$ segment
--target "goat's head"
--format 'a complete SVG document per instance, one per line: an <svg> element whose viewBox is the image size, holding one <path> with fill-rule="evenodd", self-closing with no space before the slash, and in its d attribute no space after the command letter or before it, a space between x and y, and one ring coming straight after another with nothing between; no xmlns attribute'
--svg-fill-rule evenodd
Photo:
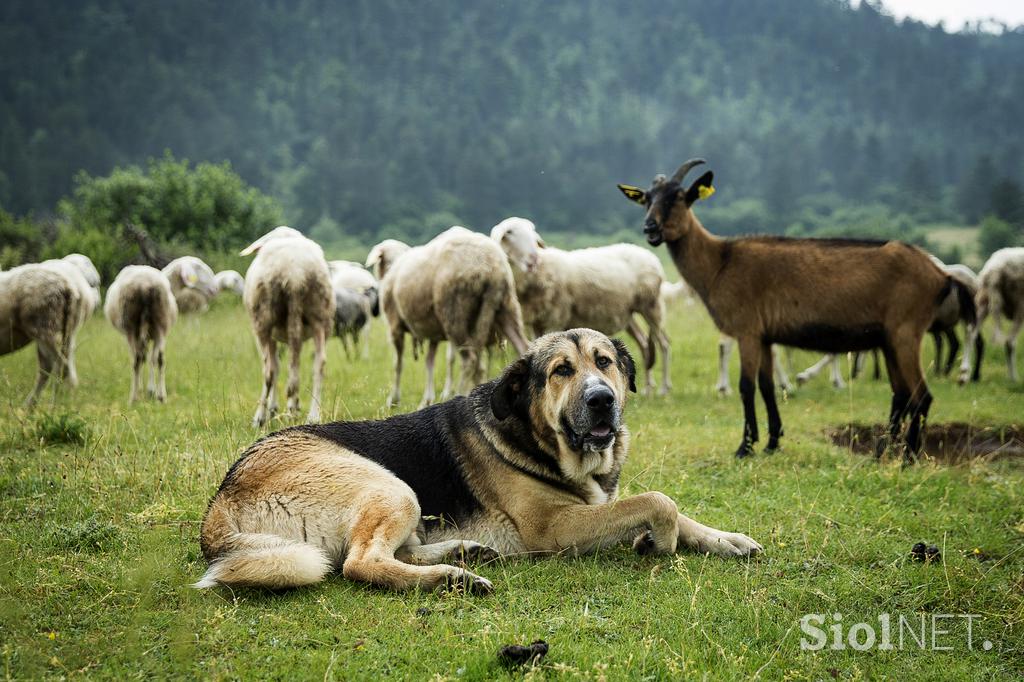
<svg viewBox="0 0 1024 682"><path fill-rule="evenodd" d="M705 163L704 159L691 159L683 164L670 179L660 174L655 177L650 188L646 191L637 187L621 184L617 186L627 198L645 207L646 211L644 226L644 232L649 244L656 247L665 241L675 241L684 237L690 228L692 221L690 208L698 199L707 198L714 190L712 185L713 173L708 170L686 188L682 183L686 174L694 167Z"/></svg>

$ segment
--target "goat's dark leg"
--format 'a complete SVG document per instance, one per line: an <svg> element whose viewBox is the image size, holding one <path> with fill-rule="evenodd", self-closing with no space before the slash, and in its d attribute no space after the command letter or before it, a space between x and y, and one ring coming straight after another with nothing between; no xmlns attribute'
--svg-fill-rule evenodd
<svg viewBox="0 0 1024 682"><path fill-rule="evenodd" d="M893 395L892 398L888 424L888 434L879 438L876 450L876 458L880 458L892 443L896 442L899 436L900 427L907 408L910 397L910 392L905 382L897 360L896 354L888 341L882 350L885 358L887 370Z"/></svg>
<svg viewBox="0 0 1024 682"><path fill-rule="evenodd" d="M736 452L737 457L742 458L753 454L753 444L759 440L755 406L755 381L761 366L762 343L760 339L752 337L737 338L740 351L741 371L739 383L739 388L744 414L744 420L743 439Z"/></svg>
<svg viewBox="0 0 1024 682"><path fill-rule="evenodd" d="M985 346L983 338L979 330L975 337L974 348L975 346L975 356L971 381L976 382L980 381L980 369ZM966 338L964 343L967 343Z"/></svg>
<svg viewBox="0 0 1024 682"><path fill-rule="evenodd" d="M949 353L942 372L943 376L948 376L954 366L956 358L960 348L960 343L954 326L947 329L945 333L949 343Z"/></svg>
<svg viewBox="0 0 1024 682"><path fill-rule="evenodd" d="M779 439L783 435L782 424L776 400L774 382L774 371L773 364L774 360L770 344L763 344L761 350L761 364L758 376L759 389L766 408L768 423L769 439L765 449L766 454L773 452L779 448Z"/></svg>
<svg viewBox="0 0 1024 682"><path fill-rule="evenodd" d="M876 348L872 351L874 363L874 370L873 377L875 381L881 380L881 361L879 357L879 350Z"/></svg>
<svg viewBox="0 0 1024 682"><path fill-rule="evenodd" d="M920 362L921 335L916 336L911 333L906 333L897 338L895 349L898 364L910 393L909 407L910 421L907 433L907 451L904 458L909 462L919 452L921 445L921 433L924 427L923 423L932 401Z"/></svg>

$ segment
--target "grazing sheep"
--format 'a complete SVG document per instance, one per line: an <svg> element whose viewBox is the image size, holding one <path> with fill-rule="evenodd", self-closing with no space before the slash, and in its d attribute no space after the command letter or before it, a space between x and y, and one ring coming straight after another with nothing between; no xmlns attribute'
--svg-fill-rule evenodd
<svg viewBox="0 0 1024 682"><path fill-rule="evenodd" d="M893 393L889 422L889 442L895 441L905 416L911 418L905 439L910 452L917 453L921 444L921 429L932 401L920 364L921 339L933 320L937 306L953 287L962 298L971 298L962 285L933 264L922 250L901 242L828 239L794 239L768 236L722 239L707 232L690 207L713 192L711 171L705 173L687 188L681 184L687 172L705 161L697 159L684 163L671 178L659 175L648 190L620 184L623 194L646 209L644 232L652 247L665 242L680 274L701 297L720 331L737 339L741 360L740 390L744 414L743 436L736 454L741 457L751 454L759 435L755 411L755 384L757 380L768 414L768 451L777 450L782 429L773 380L771 343L833 353L883 348Z"/></svg>
<svg viewBox="0 0 1024 682"><path fill-rule="evenodd" d="M130 406L135 400L142 381L143 368L148 356L149 370L148 393L163 403L166 399L164 348L167 334L177 318L178 309L168 278L160 270L146 265L129 265L120 271L108 290L103 312L113 326L125 336L132 356L133 364L132 378L128 401Z"/></svg>
<svg viewBox="0 0 1024 682"><path fill-rule="evenodd" d="M183 313L202 312L208 309L209 301L216 295L219 290L215 280L215 276L211 268L199 258L192 256L185 256L173 260L164 267L162 271L169 280L179 311Z"/></svg>
<svg viewBox="0 0 1024 682"><path fill-rule="evenodd" d="M939 305L929 330L935 345L935 373L944 376L948 375L953 368L960 345L956 332L956 326L962 321L965 325L965 340L971 337L971 330L975 321L976 309L973 302L979 288L979 282L977 274L967 266L961 264L947 265L934 256L930 256L933 262L966 289L970 296L962 301L958 295L959 289L950 292ZM983 338L979 334L974 336L975 360L972 375L972 381L978 381L980 377L980 368L984 346ZM949 343L949 351L945 362L943 362L943 336Z"/></svg>
<svg viewBox="0 0 1024 682"><path fill-rule="evenodd" d="M646 379L644 394L649 394L654 386L652 369L655 363L655 345L659 346L663 357L661 394L667 393L671 387L669 367L670 343L662 327L664 307L661 297L661 286L665 279L663 268L657 257L643 248L628 243L568 251L546 247L532 221L512 216L492 228L491 236L501 247L513 268L518 297L523 310L524 323L535 335L581 327L594 329L610 336L624 330L637 342L644 360ZM639 315L647 321L649 335L644 334L633 315Z"/></svg>
<svg viewBox="0 0 1024 682"><path fill-rule="evenodd" d="M328 262L336 301L335 324L335 334L341 339L342 345L348 354L349 348L345 339L350 339L354 352L357 337L362 336L363 358L369 358L369 318L379 316L379 284L373 274L362 265L351 261L337 260Z"/></svg>
<svg viewBox="0 0 1024 682"><path fill-rule="evenodd" d="M101 283L101 278L98 271L90 258L82 254L73 253L63 257L61 260L67 261L77 266L91 290L91 306L90 315L98 308L101 301L100 287Z"/></svg>
<svg viewBox="0 0 1024 682"><path fill-rule="evenodd" d="M80 288L75 285L58 269L40 264L31 264L17 267L0 273L0 355L11 353L35 341L39 368L36 384L25 401L25 406L32 409L52 374L56 373L73 386L77 381L73 366L67 360L72 357L75 336L84 304Z"/></svg>
<svg viewBox="0 0 1024 682"><path fill-rule="evenodd" d="M237 295L242 296L244 292L244 279L241 274L233 270L224 270L216 273L214 277L215 285L218 292L231 291Z"/></svg>
<svg viewBox="0 0 1024 682"><path fill-rule="evenodd" d="M334 327L334 334L339 338L348 358L352 359L356 351L357 340L361 331L366 328L370 317L370 302L365 293L352 289L342 287L333 289L335 300Z"/></svg>
<svg viewBox="0 0 1024 682"><path fill-rule="evenodd" d="M278 372L277 342L286 343L291 353L287 386L287 409L292 415L299 410L299 369L301 349L304 341L311 338L315 348L313 365L312 396L307 421L319 421L321 395L326 359L326 342L334 321L335 301L326 260L321 247L291 228L281 226L265 235L242 251L240 255L257 254L246 274L243 300L249 314L263 362L263 386L253 421L254 426L263 426L277 411L276 381Z"/></svg>
<svg viewBox="0 0 1024 682"><path fill-rule="evenodd" d="M977 322L969 333L961 363L959 383L966 383L971 376L970 353L980 335L980 328L987 315L991 313L995 324L994 343L1005 342L1009 379L1015 383L1018 379L1016 368L1016 339L1024 323L1024 247L999 249L991 255L979 274L979 288L976 298L978 313ZM1004 340L1001 324L1003 316L1010 322L1010 329Z"/></svg>
<svg viewBox="0 0 1024 682"><path fill-rule="evenodd" d="M662 282L660 289L660 296L666 308L679 302L684 302L688 305L692 305L694 301L694 295L693 291L685 281L681 280L677 282L670 282L666 280Z"/></svg>
<svg viewBox="0 0 1024 682"><path fill-rule="evenodd" d="M459 351L462 369L459 392L464 393L481 380L480 354L497 335L505 335L520 354L526 350L520 306L516 298L513 274L501 249L486 237L456 226L442 233L425 245L413 248L395 240L386 240L371 249L366 265L375 269L380 281L381 306L389 325L392 344L395 351L395 380L388 402L389 407L398 404L400 397L400 382L405 333L410 333L415 343L428 342L426 357L427 381L421 404L426 405L434 401L434 361L438 345L445 339Z"/></svg>

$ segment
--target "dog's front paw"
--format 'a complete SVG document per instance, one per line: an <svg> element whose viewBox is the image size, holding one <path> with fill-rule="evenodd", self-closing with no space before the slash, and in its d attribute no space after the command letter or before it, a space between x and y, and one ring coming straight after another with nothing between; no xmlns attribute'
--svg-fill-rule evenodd
<svg viewBox="0 0 1024 682"><path fill-rule="evenodd" d="M751 538L741 533L733 533L715 530L710 530L698 539L696 545L697 551L723 557L735 557L735 558L752 556L763 551L763 547Z"/></svg>

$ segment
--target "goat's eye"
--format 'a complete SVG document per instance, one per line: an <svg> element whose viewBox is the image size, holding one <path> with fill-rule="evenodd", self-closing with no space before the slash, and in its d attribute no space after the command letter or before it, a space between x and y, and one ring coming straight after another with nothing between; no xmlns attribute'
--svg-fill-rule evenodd
<svg viewBox="0 0 1024 682"><path fill-rule="evenodd" d="M565 377L570 376L574 374L574 370L572 366L568 364L562 364L555 368L554 374Z"/></svg>
<svg viewBox="0 0 1024 682"><path fill-rule="evenodd" d="M611 359L605 356L598 356L596 360L596 364L599 369L604 369L611 365L612 363Z"/></svg>

